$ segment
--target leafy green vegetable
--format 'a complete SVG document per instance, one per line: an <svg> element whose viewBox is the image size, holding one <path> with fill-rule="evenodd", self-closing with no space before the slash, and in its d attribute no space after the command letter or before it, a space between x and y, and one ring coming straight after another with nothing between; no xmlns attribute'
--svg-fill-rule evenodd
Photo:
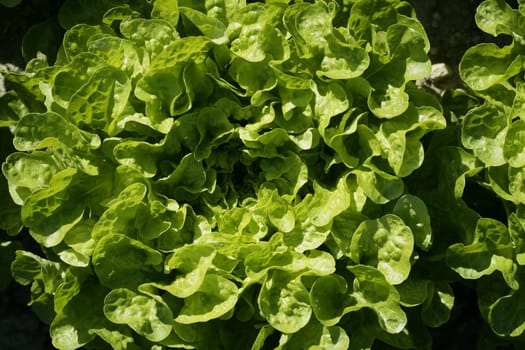
<svg viewBox="0 0 525 350"><path fill-rule="evenodd" d="M1 169L8 183L2 183L13 202L0 215L15 218L8 232L14 236L27 232L44 249L38 254L18 249L11 268L15 281L32 287L32 304L49 323L54 346L60 349L93 348L138 349L184 348L211 349L338 349L369 348L376 340L405 347L428 342L426 327L414 327L404 309L417 308L417 315L431 328L447 321L454 299L447 281L416 277L420 254L431 254L434 242L432 207L412 190L411 179L426 160L426 135L447 127L440 102L413 82L430 74L429 41L411 6L399 0L313 1L127 1L123 2L67 0L61 8L57 22L66 30L55 60L47 50L27 51L32 58L24 73L5 74L15 88L0 104L7 112L0 125L13 128L15 150L8 153ZM512 165L521 164L520 123L507 133L515 139L506 150L494 155L493 165L502 165L500 157L512 159ZM474 114L465 129L490 138L495 133L478 128ZM518 172L502 191L521 193ZM465 133L476 155L487 149ZM451 180L459 188L469 168Z"/></svg>

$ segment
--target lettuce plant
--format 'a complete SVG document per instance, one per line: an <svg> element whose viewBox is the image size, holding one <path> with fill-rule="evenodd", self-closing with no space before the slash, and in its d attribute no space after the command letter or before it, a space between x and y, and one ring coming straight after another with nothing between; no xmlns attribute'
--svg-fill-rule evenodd
<svg viewBox="0 0 525 350"><path fill-rule="evenodd" d="M523 79L525 51L522 22L525 18L525 3L518 1L519 8L514 9L504 1L488 0L482 3L476 12L476 22L481 29L492 35L508 35L511 39L508 45L501 47L490 44L483 44L470 48L465 54L460 66L460 71L464 81L481 102L479 106L471 109L466 113L461 129L461 142L475 158L477 181L492 192L505 209L505 215L498 219L482 217L477 220L475 233L467 241L455 244L449 248L449 260L464 279L479 279L478 288L479 304L482 315L497 335L509 337L522 346L525 327L525 319L520 311L523 306L522 285L525 281L522 267L525 263L524 229L525 219L525 193L524 184L525 164L524 160L525 148L523 111L524 87ZM498 270L501 274L490 274Z"/></svg>
<svg viewBox="0 0 525 350"><path fill-rule="evenodd" d="M303 1L269 0L265 2L164 0L116 2L90 1L89 18L78 24L61 22L66 31L55 62L51 66L42 53L28 63L25 74L5 73L14 90L0 98L1 126L12 129L14 150L7 155L1 169L7 181L1 188L13 201L1 204L2 226L13 237L28 235L41 247L41 252L19 249L10 268L17 283L31 286L31 307L49 324L53 345L59 349L93 348L106 349L365 349L373 346L431 349L430 327L438 327L447 321L455 299L446 275L425 273L435 241L424 191L413 185L425 157L425 135L447 127L440 102L413 82L430 74L429 41L411 6L399 0ZM510 289L519 282L505 253L511 241L486 234L507 228L486 218L475 231L484 237L451 247L448 261L459 274L475 277L462 258L476 243L495 252L495 264L479 274L502 271ZM484 150L474 151L470 163L483 162ZM0 248L12 251L18 246L6 242ZM455 169L462 181L466 173Z"/></svg>
<svg viewBox="0 0 525 350"><path fill-rule="evenodd" d="M459 65L459 71L468 91L449 91L443 100L450 116L447 129L433 134L426 155L425 165L410 181L412 190L429 205L434 236L439 236L432 248L432 255L421 260L421 265L435 266L438 260L456 273L447 278L468 284L476 290L480 314L488 326L482 330L478 348L493 349L499 344L513 343L518 350L524 346L525 319L522 312L525 254L524 170L525 132L523 117L524 86L523 82L524 62L523 22L525 14L524 1L518 1L518 9L513 8L503 0L486 0L478 7L475 18L480 29L493 36L504 35L509 37L509 44L501 47L491 43L483 43L468 49Z"/></svg>

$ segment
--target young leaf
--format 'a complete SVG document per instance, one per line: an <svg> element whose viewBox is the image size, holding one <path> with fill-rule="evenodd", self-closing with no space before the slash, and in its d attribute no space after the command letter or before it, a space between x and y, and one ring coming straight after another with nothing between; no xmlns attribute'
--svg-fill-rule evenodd
<svg viewBox="0 0 525 350"><path fill-rule="evenodd" d="M404 224L402 220L397 216L392 214L388 214L378 219L365 221L359 225L352 237L350 248L350 257L357 263L369 265L376 267L379 271L383 273L387 281L394 285L402 283L408 277L411 267L410 258L412 254L414 243L414 237L410 228Z"/></svg>

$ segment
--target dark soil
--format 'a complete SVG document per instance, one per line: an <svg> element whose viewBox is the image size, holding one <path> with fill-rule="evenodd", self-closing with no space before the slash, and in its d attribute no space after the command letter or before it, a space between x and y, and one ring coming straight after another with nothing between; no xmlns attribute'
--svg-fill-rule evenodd
<svg viewBox="0 0 525 350"><path fill-rule="evenodd" d="M475 10L482 0L408 0L415 8L419 18L427 31L432 47L430 54L433 63L445 63L452 67L454 84L459 88L460 84L457 68L466 49L478 43L492 41L502 45L508 43L507 38L494 38L479 31L476 26L474 18ZM39 321L27 305L29 299L29 288L20 286L13 282L7 290L0 293L0 350L42 350L53 349L48 334L48 326ZM57 14L61 0L24 0L21 5L11 9L0 6L0 64L11 63L23 68L25 61L20 50L24 32L33 24L42 22ZM482 322L477 310L475 290L458 284L454 289L456 296L456 304L450 322L442 328L433 331L434 349L474 349ZM515 7L515 1L509 1ZM497 349L509 349L504 346Z"/></svg>

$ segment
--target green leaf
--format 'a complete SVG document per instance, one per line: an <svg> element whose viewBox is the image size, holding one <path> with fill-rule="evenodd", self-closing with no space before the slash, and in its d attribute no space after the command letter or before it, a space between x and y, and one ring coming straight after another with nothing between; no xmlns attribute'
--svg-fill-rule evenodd
<svg viewBox="0 0 525 350"><path fill-rule="evenodd" d="M106 32L106 28L102 26L96 25L90 25L83 23L79 23L70 29L65 33L63 42L64 52L67 58L71 63L71 68L77 68L77 65L72 63L75 57L84 53L88 52L88 42L93 38Z"/></svg>
<svg viewBox="0 0 525 350"><path fill-rule="evenodd" d="M199 291L199 290L207 275L208 270L211 266L216 255L216 250L209 246L192 244L182 247L176 250L166 263L165 270L170 271L175 270L180 273L171 284L161 287L165 290L179 298L186 298ZM162 288L158 285L154 285L158 288Z"/></svg>
<svg viewBox="0 0 525 350"><path fill-rule="evenodd" d="M244 263L247 276L254 281L259 281L267 274L269 269L276 269L298 274L304 274L320 276L332 274L335 270L335 261L328 253L320 251L313 250L307 255L293 250L283 242L284 238L281 233L275 233L267 244L259 244L257 248L245 257Z"/></svg>
<svg viewBox="0 0 525 350"><path fill-rule="evenodd" d="M131 90L131 84L126 74L120 70L112 67L104 67L92 74L89 80L78 90L72 95L67 108L67 115L69 119L79 126L96 131L100 130L107 132L110 124L113 120L117 119L126 108Z"/></svg>
<svg viewBox="0 0 525 350"><path fill-rule="evenodd" d="M475 20L478 27L485 32L494 36L497 36L501 34L506 34L515 35L516 38L520 38L523 34L523 28L520 27L522 22L522 16L519 11L511 8L505 1L497 0L488 0L481 3L476 10Z"/></svg>
<svg viewBox="0 0 525 350"><path fill-rule="evenodd" d="M228 38L226 32L227 27L220 20L204 14L201 12L188 7L180 7L179 10L181 14L190 20L199 30L205 36L217 44L223 44L227 42Z"/></svg>
<svg viewBox="0 0 525 350"><path fill-rule="evenodd" d="M393 213L402 219L404 222L411 230L414 235L415 245L424 250L428 250L432 244L432 230L430 224L430 217L425 203L419 198L410 194L406 194L399 198L394 206Z"/></svg>
<svg viewBox="0 0 525 350"><path fill-rule="evenodd" d="M270 11L281 11L282 7L271 7L271 5L264 6L263 4L253 3L237 9L229 20L227 31L231 44L230 48L233 54L250 62L259 62L268 58L274 60L285 60L289 55L289 48L284 36L274 21L278 16Z"/></svg>
<svg viewBox="0 0 525 350"><path fill-rule="evenodd" d="M272 327L284 333L295 333L307 325L310 319L312 311L309 302L309 298L307 290L298 277L284 271L274 270L268 276L264 282L258 297L258 303L261 315L265 318Z"/></svg>
<svg viewBox="0 0 525 350"><path fill-rule="evenodd" d="M165 19L154 19L135 18L123 21L121 21L120 28L123 36L132 41L138 46L143 46L150 54L152 59L161 52L163 51L164 47L170 44L174 41L180 38L179 34L170 22ZM158 0L155 4L159 4Z"/></svg>
<svg viewBox="0 0 525 350"><path fill-rule="evenodd" d="M237 287L234 283L227 279L218 275L212 274L207 274L204 279L198 291L184 300L184 304L174 321L184 324L191 324L200 322L204 322L221 317L233 309L237 302L239 291Z"/></svg>
<svg viewBox="0 0 525 350"><path fill-rule="evenodd" d="M515 121L510 124L504 143L504 148L503 150L504 156L510 166L516 168L525 167L525 121L520 119Z"/></svg>
<svg viewBox="0 0 525 350"><path fill-rule="evenodd" d="M516 54L513 49L513 45L506 46L502 48L492 43L484 43L472 47L467 50L462 59L459 66L460 75L463 81L470 87L475 90L485 90L497 84L502 83L519 73L522 70L523 60L522 56Z"/></svg>
<svg viewBox="0 0 525 350"><path fill-rule="evenodd" d="M119 324L126 324L136 332L151 341L156 342L163 340L171 333L173 317L172 312L168 306L158 298L158 299L138 294L128 289L122 288L114 289L105 296L103 309L104 314L111 322Z"/></svg>
<svg viewBox="0 0 525 350"><path fill-rule="evenodd" d="M73 194L76 192L69 188L74 184L77 173L76 169L69 168L55 174L49 183L49 186L39 190L27 198L22 208L21 215L24 225L30 228L30 232L34 239L45 247L52 247L58 245L70 229L82 219L85 209L82 203Z"/></svg>
<svg viewBox="0 0 525 350"><path fill-rule="evenodd" d="M422 307L422 319L425 324L431 327L439 327L446 323L449 320L451 311L454 305L454 295L452 289L448 283L441 281L434 281L428 285L429 295Z"/></svg>
<svg viewBox="0 0 525 350"><path fill-rule="evenodd" d="M515 277L517 266L514 260L512 244L507 227L497 220L486 218L480 218L477 223L474 240L468 244L456 243L450 246L447 251L446 258L447 264L464 278L469 279L478 279L485 275L490 275L496 270L501 272L507 283L512 289L517 289L519 285Z"/></svg>
<svg viewBox="0 0 525 350"><path fill-rule="evenodd" d="M373 267L362 265L356 265L347 267L354 275L352 298L353 298L356 305L351 305L345 309L349 311L365 307L371 308L376 314L381 328L387 332L393 334L401 332L406 325L407 321L407 316L399 305L400 299L399 295L395 288L389 284L382 273Z"/></svg>
<svg viewBox="0 0 525 350"><path fill-rule="evenodd" d="M103 59L107 65L111 66L125 72L128 76L133 78L138 76L144 71L147 62L143 56L143 48L135 47L132 42L121 38L110 35L101 35L88 42L88 52L89 52Z"/></svg>
<svg viewBox="0 0 525 350"><path fill-rule="evenodd" d="M401 284L396 286L396 290L397 290L400 296L400 302L402 306L409 307L413 307L427 302L431 282L427 280L424 280L412 278L409 278Z"/></svg>
<svg viewBox="0 0 525 350"><path fill-rule="evenodd" d="M100 239L112 233L127 234L131 234L134 229L137 212L146 195L147 190L144 184L136 182L128 186L121 191L118 196L108 203L108 207L102 214L93 227L92 234L93 238L98 241Z"/></svg>
<svg viewBox="0 0 525 350"><path fill-rule="evenodd" d="M401 283L408 278L411 267L410 259L412 254L414 243L414 237L411 229L397 216L392 214L388 214L376 220L368 220L361 223L352 236L350 247L350 256L355 262L374 266L383 274L388 282L395 285Z"/></svg>
<svg viewBox="0 0 525 350"><path fill-rule="evenodd" d="M170 22L174 27L177 26L179 19L179 10L178 1L166 0L158 0L154 2L152 11L151 12L151 18L158 18L166 20Z"/></svg>
<svg viewBox="0 0 525 350"><path fill-rule="evenodd" d="M99 279L101 284L110 288L127 288L132 289L143 283L149 282L158 278L158 272L163 261L162 254L141 242L118 233L108 233L98 241L95 247L92 258L92 262L95 272ZM122 261L127 261L123 265Z"/></svg>
<svg viewBox="0 0 525 350"><path fill-rule="evenodd" d="M2 165L2 171L8 182L10 196L17 205L22 205L32 193L49 186L52 179L55 175L60 170L60 166L55 158L48 152L42 152L39 151L28 154L29 153L15 152L10 154Z"/></svg>
<svg viewBox="0 0 525 350"><path fill-rule="evenodd" d="M280 346L276 348L280 350L305 349L324 349L345 350L349 348L350 340L344 329L336 326L332 327L325 327L316 322L311 322L295 334L282 334L280 341Z"/></svg>
<svg viewBox="0 0 525 350"><path fill-rule="evenodd" d="M104 316L103 311L103 300L108 290L91 279L83 284L81 289L73 296L56 316L53 320L50 326L50 335L52 339L53 346L59 349L77 349L91 342L95 337L93 330L98 329L106 329L112 326Z"/></svg>
<svg viewBox="0 0 525 350"><path fill-rule="evenodd" d="M463 145L467 148L473 150L474 154L488 166L497 166L505 164L504 149L504 145L509 124L509 119L504 109L486 102L484 105L470 110L465 117L462 126L462 130L461 137Z"/></svg>
<svg viewBox="0 0 525 350"><path fill-rule="evenodd" d="M178 165L171 174L166 177L159 179L157 183L159 189L163 193L176 193L177 197L184 196L184 193L200 193L207 190L203 187L206 183L206 174L202 162L196 160L193 154L190 153L183 157Z"/></svg>
<svg viewBox="0 0 525 350"><path fill-rule="evenodd" d="M490 306L488 317L488 321L493 331L500 336L504 336L519 337L525 330L525 326L524 309L525 305L523 302L523 292L519 290L511 294L503 296L497 299L495 303Z"/></svg>
<svg viewBox="0 0 525 350"><path fill-rule="evenodd" d="M76 150L83 151L99 148L101 142L100 137L80 129L75 126L58 114L51 112L40 114L26 114L19 122L15 130L15 137L13 142L17 150L22 151L30 151L37 150L54 146L66 146Z"/></svg>
<svg viewBox="0 0 525 350"><path fill-rule="evenodd" d="M252 101L255 100L256 96L264 91L268 91L274 89L277 85L277 80L272 69L264 62L250 62L238 57L233 60L228 70L228 75L234 79L245 92L245 96L252 96Z"/></svg>
<svg viewBox="0 0 525 350"><path fill-rule="evenodd" d="M446 128L446 121L442 114L438 109L428 106L417 107L410 105L406 111L401 115L391 120L386 121L381 124L380 133L375 134L383 149L383 152L387 154L388 163L398 177L404 177L408 176L422 165L424 157L424 153L423 146L419 140L425 133L435 130Z"/></svg>
<svg viewBox="0 0 525 350"><path fill-rule="evenodd" d="M337 324L343 315L345 303L349 303L347 299L349 294L347 282L344 278L336 274L333 274L328 276L324 276L317 279L310 290L310 303L315 317L325 326L333 326Z"/></svg>
<svg viewBox="0 0 525 350"><path fill-rule="evenodd" d="M361 187L366 196L371 199L375 203L380 204L384 204L399 197L404 191L404 185L402 180L392 175L378 170L374 171L363 167L363 168L351 171L356 175L358 187Z"/></svg>

